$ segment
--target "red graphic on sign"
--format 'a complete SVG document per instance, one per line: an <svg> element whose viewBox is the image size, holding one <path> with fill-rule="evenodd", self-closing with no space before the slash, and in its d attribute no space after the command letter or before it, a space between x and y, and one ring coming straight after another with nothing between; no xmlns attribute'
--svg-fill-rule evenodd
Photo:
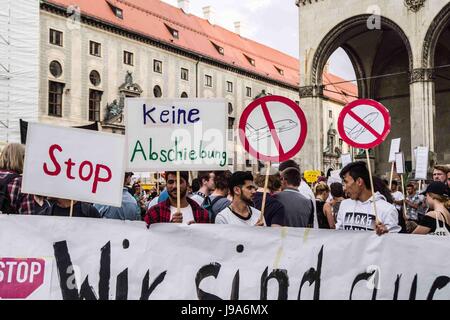
<svg viewBox="0 0 450 320"><path fill-rule="evenodd" d="M256 158L264 161L281 162L288 160L297 154L301 149L305 141L307 133L307 124L305 115L299 106L293 101L285 97L272 95L266 96L256 100L249 104L242 114L239 125L239 133L240 139L246 151ZM255 142L267 138L272 138L278 151L278 155L268 155L261 152L256 145L252 145L249 141L248 136L252 136ZM289 150L284 150L279 134L295 128L300 125L300 133L298 137L289 137L297 139L295 145ZM249 117L257 107L261 107L265 121L262 127L258 128L253 128L249 123ZM281 108L287 108L294 111L296 117L292 119L273 120L273 115L279 113ZM277 108L273 108L269 111L268 102L278 102L283 105L277 105Z"/></svg>
<svg viewBox="0 0 450 320"><path fill-rule="evenodd" d="M24 299L28 297L40 287L41 287L44 281L45 269L45 260L32 258L21 259L15 258L0 258L0 299Z"/></svg>
<svg viewBox="0 0 450 320"><path fill-rule="evenodd" d="M341 137L346 143L353 147L367 149L376 147L384 141L389 133L391 127L389 110L379 102L368 99L360 99L350 103L344 107L339 116L338 123L338 130Z"/></svg>

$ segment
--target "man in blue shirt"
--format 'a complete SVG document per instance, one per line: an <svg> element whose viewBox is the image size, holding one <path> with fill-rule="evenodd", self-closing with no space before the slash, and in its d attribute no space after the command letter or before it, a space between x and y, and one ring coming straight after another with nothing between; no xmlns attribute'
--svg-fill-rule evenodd
<svg viewBox="0 0 450 320"><path fill-rule="evenodd" d="M104 218L112 219L129 220L141 220L140 209L135 198L129 193L127 186L133 175L127 172L125 175L122 199L122 203L121 207L117 207L102 205L94 204L94 207L99 211L100 215Z"/></svg>

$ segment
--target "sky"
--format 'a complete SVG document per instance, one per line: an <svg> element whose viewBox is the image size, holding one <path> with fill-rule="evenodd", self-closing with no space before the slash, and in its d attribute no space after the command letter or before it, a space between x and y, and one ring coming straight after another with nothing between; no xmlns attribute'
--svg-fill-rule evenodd
<svg viewBox="0 0 450 320"><path fill-rule="evenodd" d="M203 17L202 7L211 6L213 11L214 23L234 32L234 21L241 21L241 35L281 51L294 57L298 58L299 46L298 13L298 8L295 4L295 0L190 0L189 7L189 13ZM354 79L355 75L349 59L342 49L338 49L330 58L330 72L346 79ZM178 6L178 0L161 0L174 6Z"/></svg>

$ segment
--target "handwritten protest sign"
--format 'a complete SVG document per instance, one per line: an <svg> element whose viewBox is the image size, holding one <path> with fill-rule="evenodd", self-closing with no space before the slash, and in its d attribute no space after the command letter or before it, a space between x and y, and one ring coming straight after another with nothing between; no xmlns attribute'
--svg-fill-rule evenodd
<svg viewBox="0 0 450 320"><path fill-rule="evenodd" d="M123 157L125 144L125 139L121 135L102 133L81 129L59 127L35 123L29 123L25 156L22 188L22 192L27 193L88 202L116 206L121 206L124 174L124 161Z"/></svg>
<svg viewBox="0 0 450 320"><path fill-rule="evenodd" d="M222 99L151 99L129 98L125 100L126 136L127 145L126 158L126 165L128 170L132 171L205 170L218 170L226 168L228 159L227 152L226 129L227 123L226 100Z"/></svg>

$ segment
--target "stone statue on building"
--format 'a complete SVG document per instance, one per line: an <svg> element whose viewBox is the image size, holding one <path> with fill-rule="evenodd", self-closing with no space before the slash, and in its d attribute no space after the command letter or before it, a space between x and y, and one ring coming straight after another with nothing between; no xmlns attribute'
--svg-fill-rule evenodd
<svg viewBox="0 0 450 320"><path fill-rule="evenodd" d="M117 117L123 113L123 105L119 104L116 98L114 101L106 106L107 110L105 118L105 121L108 121Z"/></svg>

